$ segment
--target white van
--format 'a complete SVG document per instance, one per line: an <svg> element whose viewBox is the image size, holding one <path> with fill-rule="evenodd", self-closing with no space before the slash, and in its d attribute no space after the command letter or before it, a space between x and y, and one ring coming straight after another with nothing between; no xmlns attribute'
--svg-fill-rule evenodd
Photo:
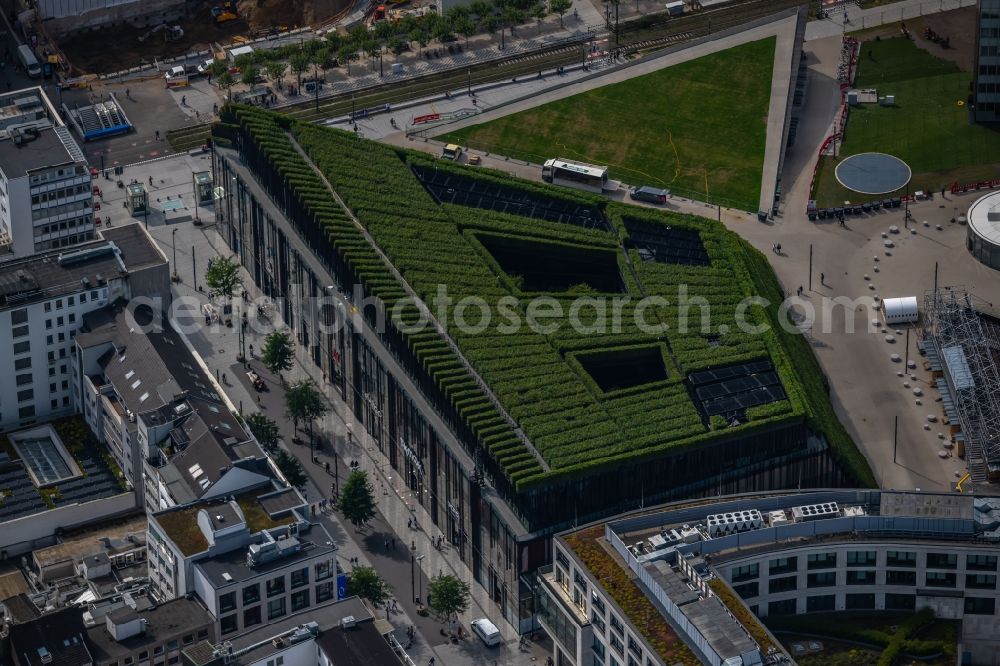
<svg viewBox="0 0 1000 666"><path fill-rule="evenodd" d="M482 618L472 621L471 626L472 630L479 636L486 646L491 647L500 645L503 641L500 631L491 621L485 618Z"/></svg>
<svg viewBox="0 0 1000 666"><path fill-rule="evenodd" d="M42 69L31 48L28 45L24 44L18 47L18 57L25 70L29 77L34 78L40 77L42 73Z"/></svg>

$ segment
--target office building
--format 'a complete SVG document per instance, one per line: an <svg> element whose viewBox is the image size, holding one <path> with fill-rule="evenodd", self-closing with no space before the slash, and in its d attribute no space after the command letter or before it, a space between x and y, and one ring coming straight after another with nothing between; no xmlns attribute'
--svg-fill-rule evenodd
<svg viewBox="0 0 1000 666"><path fill-rule="evenodd" d="M49 99L39 86L0 95L0 260L23 257L92 240L96 237L93 210L92 178L85 157Z"/></svg>
<svg viewBox="0 0 1000 666"><path fill-rule="evenodd" d="M1000 122L1000 0L980 0L978 4L978 15L976 53L973 91L974 117L977 122Z"/></svg>
<svg viewBox="0 0 1000 666"><path fill-rule="evenodd" d="M74 413L72 356L74 337L83 324L84 315L119 299L130 300L135 295L163 298L169 304L169 277L166 259L139 224L105 229L99 238L67 250L46 252L0 264L0 349L6 350L0 357L0 374L10 379L0 387L0 428L8 429Z"/></svg>
<svg viewBox="0 0 1000 666"><path fill-rule="evenodd" d="M94 661L92 666L168 666L180 663L180 654L183 649L199 641L214 641L216 636L213 618L197 600L183 598L156 605L149 605L133 607L125 606L107 614L102 623L86 628L86 639Z"/></svg>
<svg viewBox="0 0 1000 666"><path fill-rule="evenodd" d="M555 663L591 664L611 656L616 662L663 666L685 657L716 665L756 664L785 650L757 618L801 613L932 609L938 618L962 620L960 641L965 663L990 663L998 647L997 582L997 545L1000 540L1000 498L937 493L866 490L841 490L783 494L727 496L701 502L667 505L557 535L553 541L554 564L541 575L540 620L553 639ZM663 619L650 623L651 612Z"/></svg>

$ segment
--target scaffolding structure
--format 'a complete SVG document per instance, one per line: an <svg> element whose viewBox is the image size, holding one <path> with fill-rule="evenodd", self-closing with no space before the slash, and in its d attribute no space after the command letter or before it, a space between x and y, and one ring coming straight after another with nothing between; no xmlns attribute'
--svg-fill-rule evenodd
<svg viewBox="0 0 1000 666"><path fill-rule="evenodd" d="M981 301L960 286L951 286L927 292L924 299L925 330L938 358L958 416L964 442L966 459L973 482L985 482L1000 477L1000 358L1000 326L986 319L975 306Z"/></svg>

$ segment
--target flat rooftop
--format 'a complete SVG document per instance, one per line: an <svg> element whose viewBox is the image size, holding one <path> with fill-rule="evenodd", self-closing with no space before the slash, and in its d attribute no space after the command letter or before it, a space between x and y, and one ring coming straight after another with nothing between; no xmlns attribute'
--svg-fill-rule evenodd
<svg viewBox="0 0 1000 666"><path fill-rule="evenodd" d="M66 127L50 127L38 129L36 137L19 145L9 138L0 140L0 168L9 180L25 176L32 171L73 163L84 162L84 156Z"/></svg>
<svg viewBox="0 0 1000 666"><path fill-rule="evenodd" d="M161 643L169 637L191 632L213 623L212 617L200 603L192 599L178 598L159 605L138 611L126 606L113 611L107 615L118 624L137 618L147 619L146 629L144 633L117 642L108 631L104 622L87 629L87 634L93 655L97 661L113 660L120 656L129 655L143 646Z"/></svg>
<svg viewBox="0 0 1000 666"><path fill-rule="evenodd" d="M132 271L166 261L138 222L100 232L102 238L57 251L47 252L0 264L0 308L17 307L67 294L103 287L108 280L115 279ZM4 162L0 151L0 165Z"/></svg>
<svg viewBox="0 0 1000 666"><path fill-rule="evenodd" d="M147 522L145 514L126 519L87 528L69 535L65 535L60 543L33 551L33 559L40 569L64 562L78 562L84 557L99 551L112 553L125 551L145 545L145 536ZM128 535L133 535L142 540L141 545L128 540ZM106 546L104 539L111 543Z"/></svg>
<svg viewBox="0 0 1000 666"><path fill-rule="evenodd" d="M297 563L325 556L334 559L336 550L332 542L332 537L321 524L312 524L308 533L303 533L301 528L297 537L302 546L301 550L283 556L277 559L249 567L247 561L248 547L240 548L198 561L193 565L198 569L218 588L246 581L257 577L264 576L273 571L286 568Z"/></svg>

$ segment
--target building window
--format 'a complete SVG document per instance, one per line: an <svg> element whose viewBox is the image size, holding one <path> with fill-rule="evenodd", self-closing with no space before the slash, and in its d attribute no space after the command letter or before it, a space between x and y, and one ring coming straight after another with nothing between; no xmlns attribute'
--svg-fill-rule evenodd
<svg viewBox="0 0 1000 666"><path fill-rule="evenodd" d="M944 569L955 569L957 566L957 554L933 553L927 553L926 558L926 564L927 568Z"/></svg>
<svg viewBox="0 0 1000 666"><path fill-rule="evenodd" d="M614 634L610 634L610 646L615 652L621 656L624 656L624 644L620 638Z"/></svg>
<svg viewBox="0 0 1000 666"><path fill-rule="evenodd" d="M593 652L603 661L606 654L606 648L597 635L593 636L592 648Z"/></svg>
<svg viewBox="0 0 1000 666"><path fill-rule="evenodd" d="M996 575L986 574L966 574L966 588L983 589L996 589Z"/></svg>
<svg viewBox="0 0 1000 666"><path fill-rule="evenodd" d="M19 371L30 368L32 364L30 355L29 357L25 357L15 360L15 370Z"/></svg>
<svg viewBox="0 0 1000 666"><path fill-rule="evenodd" d="M785 573L789 573L797 571L797 557L783 557L781 558L771 559L769 562L769 573L772 575Z"/></svg>
<svg viewBox="0 0 1000 666"><path fill-rule="evenodd" d="M236 592L234 591L220 595L219 600L219 613L225 613L230 612L236 608Z"/></svg>
<svg viewBox="0 0 1000 666"><path fill-rule="evenodd" d="M266 593L268 598L283 594L285 591L285 579L283 575L266 581Z"/></svg>
<svg viewBox="0 0 1000 666"><path fill-rule="evenodd" d="M965 597L965 614L982 615L995 615L995 598Z"/></svg>
<svg viewBox="0 0 1000 666"><path fill-rule="evenodd" d="M11 325L14 326L28 323L28 318L27 309L23 308L11 312Z"/></svg>
<svg viewBox="0 0 1000 666"><path fill-rule="evenodd" d="M29 333L29 327L25 325L26 326L17 326L12 329L12 338L26 337Z"/></svg>
<svg viewBox="0 0 1000 666"><path fill-rule="evenodd" d="M757 578L759 577L759 563L753 563L745 565L732 568L731 577L732 582L740 582Z"/></svg>
<svg viewBox="0 0 1000 666"><path fill-rule="evenodd" d="M623 634L624 628L620 620L613 613L610 615L611 625L612 629L616 631L620 634Z"/></svg>
<svg viewBox="0 0 1000 666"><path fill-rule="evenodd" d="M13 354L19 354L26 353L30 351L30 341L28 340L18 342L13 345Z"/></svg>
<svg viewBox="0 0 1000 666"><path fill-rule="evenodd" d="M927 572L925 582L926 586L931 587L943 587L952 588L956 587L956 574L952 573L936 572Z"/></svg>
<svg viewBox="0 0 1000 666"><path fill-rule="evenodd" d="M238 627L238 623L237 614L234 613L220 618L220 629L222 636L237 631Z"/></svg>
<svg viewBox="0 0 1000 666"><path fill-rule="evenodd" d="M797 603L795 598L778 601L773 601L768 604L768 615L772 616L791 615L796 614L797 607Z"/></svg>
<svg viewBox="0 0 1000 666"><path fill-rule="evenodd" d="M886 567L916 567L916 552L896 551L887 551L886 558Z"/></svg>
<svg viewBox="0 0 1000 666"><path fill-rule="evenodd" d="M308 567L297 570L291 572L291 587L292 589L300 587L309 583L309 578L308 574L309 570Z"/></svg>
<svg viewBox="0 0 1000 666"><path fill-rule="evenodd" d="M993 571L997 571L997 556L989 555L977 555L969 554L966 559L966 568L970 570Z"/></svg>
<svg viewBox="0 0 1000 666"><path fill-rule="evenodd" d="M22 386L32 383L33 379L33 374L29 373L22 374L16 375L16 386Z"/></svg>
<svg viewBox="0 0 1000 666"><path fill-rule="evenodd" d="M591 616L592 622L595 626L599 627L602 632L605 631L606 625L604 618L595 610L592 610L592 614Z"/></svg>
<svg viewBox="0 0 1000 666"><path fill-rule="evenodd" d="M44 305L44 312L46 312L46 313L51 311L51 302L45 302Z"/></svg>
<svg viewBox="0 0 1000 666"><path fill-rule="evenodd" d="M733 586L733 590L744 599L748 599L756 597L759 595L759 583L756 581L746 583Z"/></svg>
<svg viewBox="0 0 1000 666"><path fill-rule="evenodd" d="M17 396L18 402L23 402L31 400L34 398L33 389L27 389L18 391Z"/></svg>
<svg viewBox="0 0 1000 666"><path fill-rule="evenodd" d="M917 595L913 594L887 594L885 597L885 610L915 610L917 606Z"/></svg>
<svg viewBox="0 0 1000 666"><path fill-rule="evenodd" d="M293 613L309 606L309 590L307 589L294 592L291 596L291 609Z"/></svg>
<svg viewBox="0 0 1000 666"><path fill-rule="evenodd" d="M876 578L874 570L847 570L846 583L848 585L870 585L875 584L875 580Z"/></svg>
<svg viewBox="0 0 1000 666"><path fill-rule="evenodd" d="M847 554L847 566L849 567L876 566L877 555L876 551L849 551Z"/></svg>
<svg viewBox="0 0 1000 666"><path fill-rule="evenodd" d="M906 571L888 570L886 573L886 585L895 585L916 586L916 571Z"/></svg>
<svg viewBox="0 0 1000 666"><path fill-rule="evenodd" d="M868 610L875 609L876 605L876 598L874 593L848 593L845 599L846 605L846 609L851 610Z"/></svg>
<svg viewBox="0 0 1000 666"><path fill-rule="evenodd" d="M274 599L268 602L268 619L271 620L284 616L286 612L285 605L285 598L280 598L278 599Z"/></svg>
<svg viewBox="0 0 1000 666"><path fill-rule="evenodd" d="M836 572L822 572L820 573L808 574L807 579L807 587L811 588L832 586L836 584Z"/></svg>
<svg viewBox="0 0 1000 666"><path fill-rule="evenodd" d="M316 602L319 603L333 599L333 582L325 582L327 583L322 583L316 586L315 590L316 596Z"/></svg>
<svg viewBox="0 0 1000 666"><path fill-rule="evenodd" d="M261 623L262 620L261 615L261 606L258 605L244 610L243 615L243 625L245 629Z"/></svg>
<svg viewBox="0 0 1000 666"><path fill-rule="evenodd" d="M821 595L819 596L811 596L807 597L806 608L807 612L822 612L835 610L835 605L836 595Z"/></svg>
<svg viewBox="0 0 1000 666"><path fill-rule="evenodd" d="M185 645L189 645L194 642L194 638L193 634L188 634L190 635L185 635L182 639L182 644Z"/></svg>
<svg viewBox="0 0 1000 666"><path fill-rule="evenodd" d="M197 633L197 638L200 640L204 640L208 638L208 630L206 629L200 629Z"/></svg>
<svg viewBox="0 0 1000 666"><path fill-rule="evenodd" d="M604 602L602 598L598 595L596 591L591 591L591 600L593 608L597 610L603 615L606 611L606 607Z"/></svg>
<svg viewBox="0 0 1000 666"><path fill-rule="evenodd" d="M787 576L789 577L775 578L770 579L768 589L770 594L785 592L797 589L797 576Z"/></svg>
<svg viewBox="0 0 1000 666"><path fill-rule="evenodd" d="M33 417L35 414L35 407L32 405L19 408L19 418L22 419Z"/></svg>
<svg viewBox="0 0 1000 666"><path fill-rule="evenodd" d="M811 570L822 569L836 568L837 564L837 554L834 552L830 553L817 553L809 554L807 558L807 568Z"/></svg>
<svg viewBox="0 0 1000 666"><path fill-rule="evenodd" d="M628 648L631 653L635 654L640 661L642 657L642 649L640 644L630 635L627 640Z"/></svg>
<svg viewBox="0 0 1000 666"><path fill-rule="evenodd" d="M243 605L248 606L258 602L260 599L260 587L259 582L245 587L242 589Z"/></svg>
<svg viewBox="0 0 1000 666"><path fill-rule="evenodd" d="M322 562L315 565L314 569L315 573L315 580L318 581L324 580L332 576L332 569L329 562Z"/></svg>
<svg viewBox="0 0 1000 666"><path fill-rule="evenodd" d="M556 557L556 561L560 564L566 569L569 569L569 562L567 558L561 549L557 548L555 549Z"/></svg>

